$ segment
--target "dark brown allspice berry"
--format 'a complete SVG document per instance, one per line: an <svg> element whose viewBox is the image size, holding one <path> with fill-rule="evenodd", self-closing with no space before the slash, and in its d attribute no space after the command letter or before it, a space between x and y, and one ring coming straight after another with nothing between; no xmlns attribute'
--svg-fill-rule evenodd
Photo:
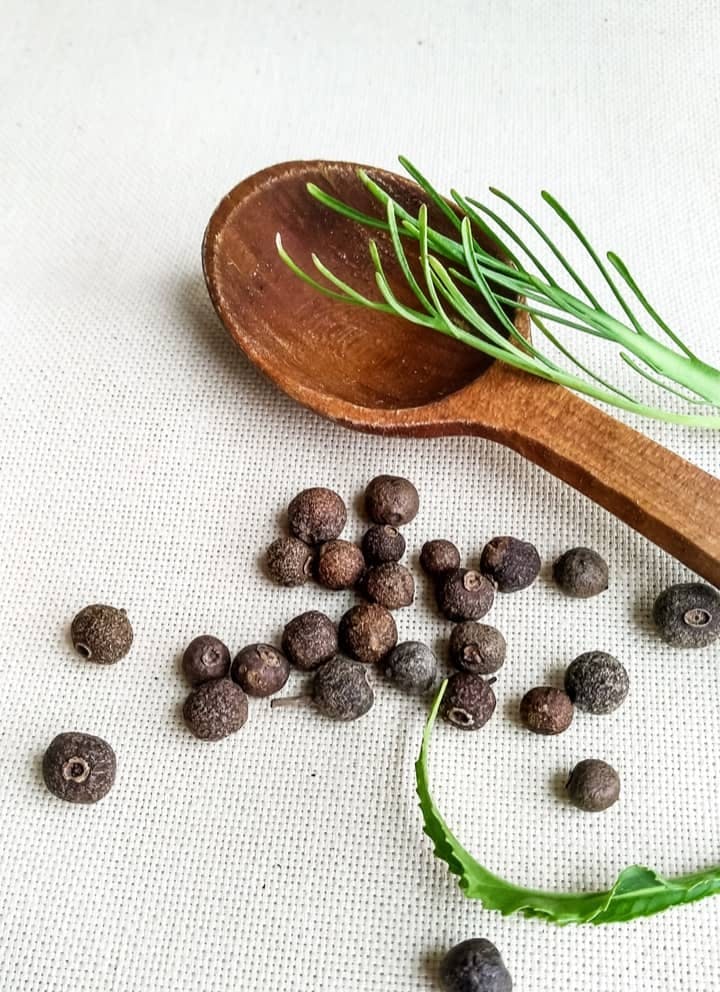
<svg viewBox="0 0 720 992"><path fill-rule="evenodd" d="M280 537L271 543L266 552L266 561L268 572L275 582L281 585L292 587L304 584L312 576L315 553L313 549L303 541L294 537Z"/></svg>
<svg viewBox="0 0 720 992"><path fill-rule="evenodd" d="M529 587L535 580L539 574L541 566L541 560L537 550L531 543L508 536L499 536L494 538L486 544L482 552L480 562L480 570L494 582L498 591L505 593L518 591Z"/></svg>
<svg viewBox="0 0 720 992"><path fill-rule="evenodd" d="M672 586L663 591L655 601L653 609L653 619L660 635L667 643L680 648L700 648L708 646L720 637L720 593L707 584L701 583L680 583Z"/></svg>
<svg viewBox="0 0 720 992"><path fill-rule="evenodd" d="M384 659L397 643L398 633L395 621L389 610L379 604L363 603L351 608L341 619L339 627L339 636L343 649L352 657L364 663L376 663Z"/></svg>
<svg viewBox="0 0 720 992"><path fill-rule="evenodd" d="M410 606L414 599L415 588L412 574L402 565L398 563L387 563L369 568L364 583L365 594L371 601L392 610Z"/></svg>
<svg viewBox="0 0 720 992"><path fill-rule="evenodd" d="M577 764L572 771L566 786L570 798L576 806L583 810L590 812L604 811L614 804L618 800L620 792L620 780L618 774L612 766L599 759L585 759Z"/></svg>
<svg viewBox="0 0 720 992"><path fill-rule="evenodd" d="M417 514L419 507L419 495L413 484L407 479L390 475L380 475L371 480L365 491L365 504L368 515L375 523L391 525L397 527L409 523Z"/></svg>
<svg viewBox="0 0 720 992"><path fill-rule="evenodd" d="M457 569L440 576L436 590L436 596L439 609L450 621L477 620L485 616L492 606L494 599L494 586L488 578L477 571L464 569Z"/></svg>
<svg viewBox="0 0 720 992"><path fill-rule="evenodd" d="M564 681L566 693L579 709L595 714L607 714L612 712L624 702L629 690L629 676L623 664L612 656L604 652L596 651L585 653L576 658L567 668Z"/></svg>
<svg viewBox="0 0 720 992"><path fill-rule="evenodd" d="M336 720L349 721L360 718L370 710L374 702L374 693L368 680L366 668L358 662L339 656L318 669L313 680L312 699L315 705L324 715Z"/></svg>
<svg viewBox="0 0 720 992"><path fill-rule="evenodd" d="M110 745L100 737L78 732L65 732L55 737L44 754L42 768L44 781L49 791L58 798L74 803L89 804L99 801L110 791L116 777L116 757Z"/></svg>
<svg viewBox="0 0 720 992"><path fill-rule="evenodd" d="M506 641L501 632L494 627L470 620L457 624L452 631L449 645L451 661L454 667L460 670L482 675L492 674L498 671L504 663L506 654Z"/></svg>
<svg viewBox="0 0 720 992"><path fill-rule="evenodd" d="M282 649L292 666L304 671L312 670L332 659L338 651L338 635L335 625L326 615L319 611L307 611L291 620L285 627L282 638Z"/></svg>
<svg viewBox="0 0 720 992"><path fill-rule="evenodd" d="M289 660L279 651L269 644L258 643L245 646L236 656L232 664L231 677L250 697L267 697L281 690L288 680L290 669Z"/></svg>
<svg viewBox="0 0 720 992"><path fill-rule="evenodd" d="M608 588L609 580L609 572L607 562L596 552L590 548L578 547L569 550L556 560L553 566L553 576L556 583L567 595L577 598L587 598L600 594Z"/></svg>
<svg viewBox="0 0 720 992"><path fill-rule="evenodd" d="M187 726L196 737L203 740L217 741L241 729L247 720L248 712L248 701L245 692L229 678L223 678L204 683L193 690L184 703L183 714Z"/></svg>
<svg viewBox="0 0 720 992"><path fill-rule="evenodd" d="M448 680L441 704L441 714L449 722L460 729L467 730L477 730L486 724L495 710L496 700L492 685L496 679L485 680L481 676L467 672L455 672Z"/></svg>
<svg viewBox="0 0 720 992"><path fill-rule="evenodd" d="M339 590L353 588L361 579L365 570L365 560L359 547L347 541L341 540L331 540L321 546L316 566L316 577L318 582L325 587L332 590Z"/></svg>
<svg viewBox="0 0 720 992"><path fill-rule="evenodd" d="M345 527L347 516L346 506L341 497L334 491L323 487L315 487L304 490L294 497L288 507L288 520L290 529L293 535L309 544L318 544L337 538Z"/></svg>
<svg viewBox="0 0 720 992"><path fill-rule="evenodd" d="M571 724L574 713L574 706L568 695L561 690L553 687L542 686L531 689L523 698L520 707L520 717L525 727L536 734L545 735L556 735L565 731Z"/></svg>
<svg viewBox="0 0 720 992"><path fill-rule="evenodd" d="M366 531L362 541L362 550L367 564L374 565L399 561L405 552L406 544L404 537L396 528L386 524L375 524Z"/></svg>
<svg viewBox="0 0 720 992"><path fill-rule="evenodd" d="M230 653L226 645L217 638L211 635L200 635L192 640L185 650L182 661L183 672L190 683L195 686L214 679L227 676L230 668Z"/></svg>
<svg viewBox="0 0 720 992"><path fill-rule="evenodd" d="M127 654L133 642L133 631L124 609L117 609L111 606L96 604L85 607L73 619L71 625L71 638L76 651L85 658L99 664L114 664Z"/></svg>
<svg viewBox="0 0 720 992"><path fill-rule="evenodd" d="M443 574L458 569L461 563L461 557L458 549L450 540L440 539L435 539L425 543L422 548L420 556L420 564L424 571L433 578L437 578Z"/></svg>

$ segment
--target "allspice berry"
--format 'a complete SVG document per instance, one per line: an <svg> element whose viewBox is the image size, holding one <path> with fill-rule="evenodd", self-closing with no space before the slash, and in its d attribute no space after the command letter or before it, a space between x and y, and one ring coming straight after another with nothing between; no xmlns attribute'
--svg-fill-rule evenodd
<svg viewBox="0 0 720 992"><path fill-rule="evenodd" d="M99 664L114 664L127 654L133 642L133 631L124 609L117 609L111 606L96 604L85 607L73 619L71 625L71 638L76 651L85 658Z"/></svg>
<svg viewBox="0 0 720 992"><path fill-rule="evenodd" d="M520 707L520 717L525 727L536 734L545 735L556 735L565 731L571 724L574 713L574 706L569 696L561 690L551 687L543 686L532 689L523 697Z"/></svg>
<svg viewBox="0 0 720 992"><path fill-rule="evenodd" d="M267 697L281 690L289 679L290 667L287 658L270 644L258 643L246 646L237 654L232 664L231 677L250 697Z"/></svg>
<svg viewBox="0 0 720 992"><path fill-rule="evenodd" d="M449 950L440 963L439 971L440 987L443 992L512 992L513 985L511 976L504 964L498 949L489 940L482 938L472 938L462 942Z"/></svg>
<svg viewBox="0 0 720 992"><path fill-rule="evenodd" d="M494 599L494 587L490 580L478 571L463 569L457 569L441 576L436 589L436 596L439 609L451 621L475 620L482 618L491 609Z"/></svg>
<svg viewBox="0 0 720 992"><path fill-rule="evenodd" d="M660 635L667 643L680 648L700 648L708 646L720 637L720 593L705 583L681 583L669 587L658 596L653 606L653 619Z"/></svg>
<svg viewBox="0 0 720 992"><path fill-rule="evenodd" d="M187 726L196 737L203 740L217 741L241 729L247 720L248 712L248 701L245 692L229 678L223 678L204 683L193 690L184 703L183 714Z"/></svg>
<svg viewBox="0 0 720 992"><path fill-rule="evenodd" d="M468 672L455 672L448 680L445 692L442 699L440 709L442 716L450 723L462 730L478 730L487 723L495 710L496 700L492 685L496 679L484 680L481 676Z"/></svg>
<svg viewBox="0 0 720 992"><path fill-rule="evenodd" d="M553 576L556 583L567 595L577 598L587 598L600 594L608 588L609 580L609 572L607 563L598 553L589 548L579 547L568 550L553 564Z"/></svg>
<svg viewBox="0 0 720 992"><path fill-rule="evenodd" d="M304 490L294 497L288 507L288 519L290 530L294 536L309 544L317 544L337 538L344 528L347 517L346 505L337 493L325 487L315 487Z"/></svg>
<svg viewBox="0 0 720 992"><path fill-rule="evenodd" d="M302 671L310 671L332 659L338 651L338 635L335 625L328 616L319 611L311 610L293 618L285 627L282 638L282 649L291 664Z"/></svg>
<svg viewBox="0 0 720 992"><path fill-rule="evenodd" d="M365 593L370 600L391 610L402 608L411 605L414 599L415 588L412 574L402 564L389 562L369 568L365 577L364 587Z"/></svg>
<svg viewBox="0 0 720 992"><path fill-rule="evenodd" d="M313 683L312 698L315 705L324 715L339 721L349 721L357 719L366 714L374 704L374 694L369 682L366 668L358 662L339 656L324 665L316 672Z"/></svg>
<svg viewBox="0 0 720 992"><path fill-rule="evenodd" d="M226 645L217 638L211 635L200 635L192 640L185 650L182 661L183 672L191 685L196 686L211 680L227 676L230 668L230 653Z"/></svg>
<svg viewBox="0 0 720 992"><path fill-rule="evenodd" d="M526 588L532 584L540 573L541 560L537 550L531 543L508 536L494 537L482 550L479 569L494 582L498 591L506 593L518 591Z"/></svg>
<svg viewBox="0 0 720 992"><path fill-rule="evenodd" d="M341 540L332 540L327 542L320 547L316 568L316 577L318 582L325 587L332 590L339 590L352 588L358 584L365 571L365 560L359 547L347 541Z"/></svg>
<svg viewBox="0 0 720 992"><path fill-rule="evenodd" d="M501 632L494 627L469 620L457 624L452 631L449 644L450 660L456 669L482 675L493 674L503 666L506 654L506 641Z"/></svg>
<svg viewBox="0 0 720 992"><path fill-rule="evenodd" d="M371 480L365 491L365 504L368 515L375 523L391 525L397 527L408 523L416 516L419 506L419 495L413 484L405 478L388 475L380 475Z"/></svg>
<svg viewBox="0 0 720 992"><path fill-rule="evenodd" d="M399 688L405 692L422 694L430 690L435 683L437 675L437 659L432 650L425 644L415 641L408 641L398 645L391 651L384 663L385 675Z"/></svg>
<svg viewBox="0 0 720 992"><path fill-rule="evenodd" d="M57 797L71 803L92 804L105 797L114 783L116 774L116 757L110 745L100 737L78 732L64 732L55 737L44 754L42 766L43 777L48 790Z"/></svg>
<svg viewBox="0 0 720 992"><path fill-rule="evenodd" d="M579 709L595 714L607 714L614 711L624 702L629 690L629 675L620 661L605 652L595 651L585 653L576 658L568 667L565 674L565 690L572 701Z"/></svg>
<svg viewBox="0 0 720 992"><path fill-rule="evenodd" d="M353 607L344 614L339 624L339 639L344 650L353 658L365 663L376 663L382 661L397 643L398 634L395 621L389 610L380 605L372 603L364 603Z"/></svg>
<svg viewBox="0 0 720 992"><path fill-rule="evenodd" d="M362 541L362 550L367 564L374 565L399 561L405 552L406 544L404 537L396 528L388 524L375 524L366 531Z"/></svg>
<svg viewBox="0 0 720 992"><path fill-rule="evenodd" d="M577 764L572 771L566 786L568 794L573 803L581 809L590 812L604 811L614 804L618 800L620 792L620 780L618 774L612 766L599 759L585 759Z"/></svg>
<svg viewBox="0 0 720 992"><path fill-rule="evenodd" d="M315 553L313 549L303 541L294 537L280 537L271 543L266 552L266 562L268 571L273 580L279 584L290 587L302 585L312 576Z"/></svg>
<svg viewBox="0 0 720 992"><path fill-rule="evenodd" d="M459 550L451 541L443 539L435 539L424 543L420 556L420 564L424 571L433 578L437 578L443 574L458 569L461 563L461 558Z"/></svg>

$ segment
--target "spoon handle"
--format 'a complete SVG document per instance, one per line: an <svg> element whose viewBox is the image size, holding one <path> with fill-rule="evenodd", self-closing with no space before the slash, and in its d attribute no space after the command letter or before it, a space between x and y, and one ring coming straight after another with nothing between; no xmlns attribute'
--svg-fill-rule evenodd
<svg viewBox="0 0 720 992"><path fill-rule="evenodd" d="M463 431L494 437L591 498L714 585L720 588L720 481L640 433L609 416L565 388L503 368L503 388L493 391L503 399L493 417L498 429L488 432L487 409L478 406L477 431L467 422ZM482 393L478 390L477 403L482 403Z"/></svg>

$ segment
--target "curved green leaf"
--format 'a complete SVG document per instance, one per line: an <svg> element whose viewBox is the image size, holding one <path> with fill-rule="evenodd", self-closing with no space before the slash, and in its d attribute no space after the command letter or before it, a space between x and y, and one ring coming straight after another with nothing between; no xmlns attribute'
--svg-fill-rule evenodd
<svg viewBox="0 0 720 992"><path fill-rule="evenodd" d="M431 734L447 684L444 680L436 696L425 727L420 753L415 767L417 788L426 833L433 842L435 855L459 878L459 885L468 898L479 900L485 908L498 911L504 915L519 913L528 917L537 917L558 925L591 923L597 924L622 922L658 913L672 906L691 902L720 893L720 866L669 880L664 878L652 869L636 865L624 868L610 890L596 892L564 893L531 889L516 885L495 875L473 858L454 836L435 805L431 795L428 774L428 759Z"/></svg>

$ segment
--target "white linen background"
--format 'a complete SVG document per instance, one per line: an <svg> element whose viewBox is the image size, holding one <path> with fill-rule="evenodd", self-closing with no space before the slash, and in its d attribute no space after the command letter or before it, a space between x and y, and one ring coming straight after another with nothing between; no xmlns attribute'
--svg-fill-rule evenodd
<svg viewBox="0 0 720 992"><path fill-rule="evenodd" d="M520 991L718 990L720 899L627 925L562 929L490 913L463 897L422 833L412 778L424 709L381 685L373 712L349 727L254 701L244 731L219 745L201 745L182 726L178 653L194 634L214 631L235 650L251 640L275 639L289 617L315 606L339 618L352 595L274 588L261 573L258 554L277 533L287 499L308 484L335 486L351 506L349 535L363 533L356 498L376 472L404 473L419 486L423 507L407 533L419 607L397 614L401 634L442 646L450 628L435 615L416 564L423 539L448 535L472 558L493 533L534 538L546 561L573 544L596 546L611 561L611 589L593 602L568 602L543 578L528 592L500 599L491 616L509 638L509 660L498 681L498 713L479 735L437 728L430 770L438 803L463 842L489 866L520 883L569 889L609 885L620 868L637 860L672 874L718 863L718 650L676 653L655 638L647 614L655 593L690 573L596 506L513 454L481 439L387 440L347 432L298 407L261 378L226 337L206 297L198 255L205 223L222 194L250 172L288 158L341 158L390 166L405 152L441 185L477 194L493 182L535 207L543 186L566 202L598 246L618 249L658 306L711 361L720 361L717 321L720 13L715 2L335 2L3 2L0 36L0 417L0 653L4 697L0 736L0 989L13 992L432 990L439 954L457 940L480 934L497 943ZM532 738L513 717L522 691L553 678L578 652L607 649L625 660L633 681L628 704L609 718L578 717L570 732L553 741ZM72 808L45 792L38 766L48 740L67 728L107 737L119 755L117 786L96 808ZM100 600L126 607L137 633L131 654L114 668L96 668L72 654L67 627L77 608ZM623 801L600 817L582 816L556 796L557 782L575 761L592 754L611 761L623 775ZM626 419L717 476L720 466L716 434ZM603 367L631 380L607 355Z"/></svg>

